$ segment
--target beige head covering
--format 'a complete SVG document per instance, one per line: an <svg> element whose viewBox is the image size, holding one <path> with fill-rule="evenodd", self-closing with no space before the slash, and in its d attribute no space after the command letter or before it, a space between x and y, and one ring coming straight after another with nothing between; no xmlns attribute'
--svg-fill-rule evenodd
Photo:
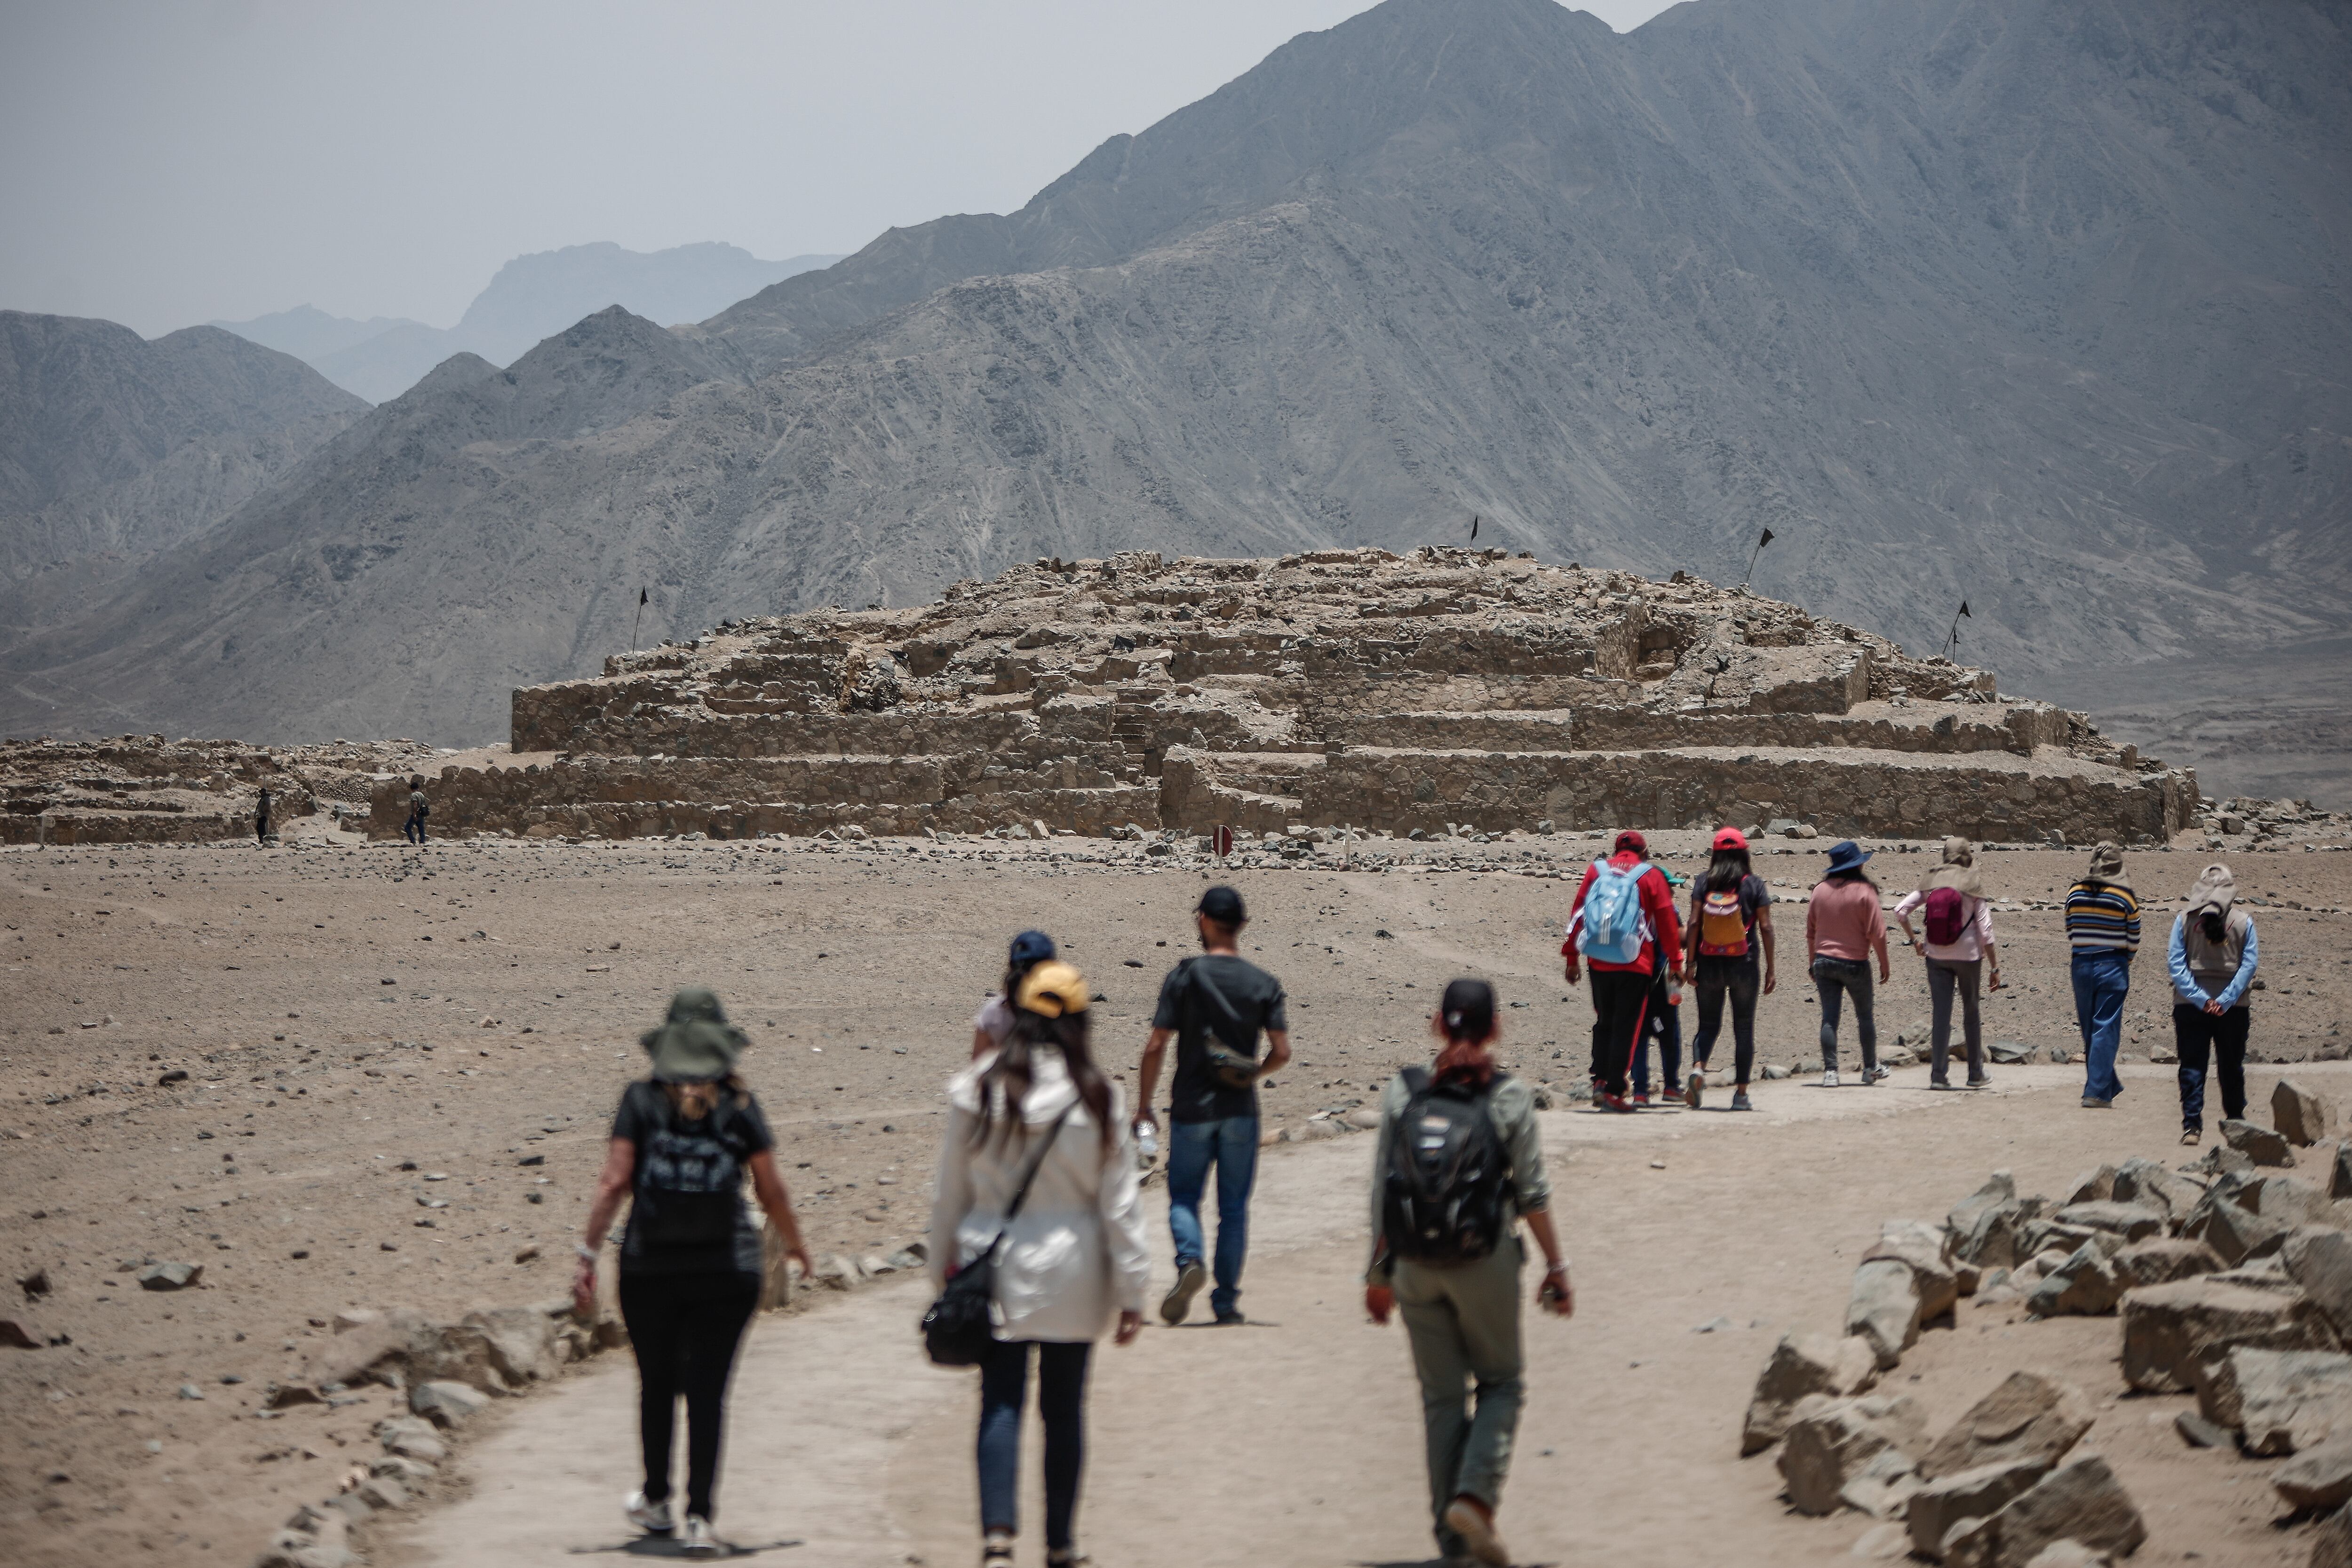
<svg viewBox="0 0 2352 1568"><path fill-rule="evenodd" d="M2225 865L2216 862L2207 866L2200 874L2189 895L2189 913L2196 916L2210 909L2226 918L2231 910L2236 894L2233 873Z"/></svg>
<svg viewBox="0 0 2352 1568"><path fill-rule="evenodd" d="M1943 862L1929 873L1924 883L1925 890L1950 887L1967 896L1981 899L1983 895L1980 875L1974 864L1974 845L1964 838L1948 837L1943 841Z"/></svg>
<svg viewBox="0 0 2352 1568"><path fill-rule="evenodd" d="M2129 887L2123 878L2123 852L2120 847L2111 841L2101 841L2093 851L2086 880L2116 886Z"/></svg>

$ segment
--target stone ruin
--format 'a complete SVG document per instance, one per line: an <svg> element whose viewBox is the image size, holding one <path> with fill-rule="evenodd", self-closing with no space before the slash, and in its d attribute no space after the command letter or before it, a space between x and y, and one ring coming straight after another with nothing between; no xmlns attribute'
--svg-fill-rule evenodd
<svg viewBox="0 0 2352 1568"><path fill-rule="evenodd" d="M257 747L240 742L130 735L98 741L0 741L0 845L45 845L206 842L252 837L259 790L271 790L273 827L327 810L356 815L373 783L391 768L412 766L436 752L415 742L333 743L287 748Z"/></svg>
<svg viewBox="0 0 2352 1568"><path fill-rule="evenodd" d="M1079 834L1339 827L1395 833L1781 822L1818 834L2162 842L2196 816L2196 779L2105 740L2083 715L1998 693L1993 675L1678 572L1665 582L1489 550L1428 548L1402 558L1381 549L1324 550L1270 559L1164 559L1155 551L1018 566L986 582L959 581L932 605L733 621L694 641L607 658L604 676L519 689L512 699L512 767L445 768L429 785L435 832L595 838L1065 831ZM369 833L394 838L406 810L404 778L374 787Z"/></svg>

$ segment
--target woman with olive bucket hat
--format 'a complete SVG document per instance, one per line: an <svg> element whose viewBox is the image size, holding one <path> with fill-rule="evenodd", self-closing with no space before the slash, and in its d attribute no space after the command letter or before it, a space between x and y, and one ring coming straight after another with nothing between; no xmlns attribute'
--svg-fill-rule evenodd
<svg viewBox="0 0 2352 1568"><path fill-rule="evenodd" d="M760 1203L783 1239L785 1255L807 1272L812 1269L773 1152L774 1140L756 1100L735 1072L748 1037L728 1021L714 993L691 988L677 992L663 1025L640 1038L652 1061L650 1075L624 1091L580 1253L573 1299L583 1314L593 1308L597 1249L625 1197L633 1200L619 1260L618 1298L640 1373L644 1487L624 1501L629 1521L650 1533L673 1534L687 1555L715 1555L723 1549L712 1531L726 1389L737 1349L761 1291L762 1243L740 1190L748 1171ZM682 1395L688 1406L688 1497L682 1523L672 1508L670 1479L676 1400Z"/></svg>
<svg viewBox="0 0 2352 1568"><path fill-rule="evenodd" d="M1089 985L1067 962L1047 959L1023 975L1013 997L1014 1019L1002 1049L988 1052L953 1077L929 1242L935 1291L957 1270L988 1258L992 1267L993 1343L982 1362L977 1451L984 1565L1007 1568L1016 1535L1020 1427L1034 1343L1043 1417L1046 1563L1054 1567L1080 1563L1073 1533L1084 1459L1084 1395L1091 1349L1107 1332L1125 1345L1138 1335L1150 1270L1139 1197L1139 1175L1120 1088L1098 1071L1088 1046Z"/></svg>

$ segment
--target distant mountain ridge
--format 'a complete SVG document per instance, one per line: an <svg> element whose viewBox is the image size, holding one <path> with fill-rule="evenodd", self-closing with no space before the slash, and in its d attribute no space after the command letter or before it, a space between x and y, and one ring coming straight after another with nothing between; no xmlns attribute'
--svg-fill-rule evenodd
<svg viewBox="0 0 2352 1568"><path fill-rule="evenodd" d="M519 256L504 265L453 329L438 329L407 319L374 318L363 322L331 316L309 305L242 322L218 321L211 324L302 359L337 384L376 403L398 396L453 353L472 353L500 366L586 316L614 304L662 325L698 321L777 281L839 260L834 255L806 255L778 261L763 260L730 244L706 242L641 254L607 241Z"/></svg>
<svg viewBox="0 0 2352 1568"><path fill-rule="evenodd" d="M1769 526L1759 589L1932 649L1967 597L1966 655L2015 674L2151 658L2257 658L2263 645L2341 632L2352 612L2352 317L2339 235L2352 229L2352 98L2344 15L2315 0L2229 10L2170 0L2120 10L2042 0L1695 0L1624 36L1545 0L1392 0L1331 30L1294 39L1241 78L1136 136L1113 138L1021 210L895 229L834 267L772 285L677 333L619 318L532 350L488 407L488 366L454 367L362 422L211 535L153 562L110 604L0 656L0 724L50 691L266 739L358 731L473 740L500 734L511 685L594 669L649 587L648 637L814 603L907 602L1021 559L1137 549L1258 555L1331 544L1404 547L1465 535L1563 560L1731 578ZM217 646L218 670L167 653Z"/></svg>

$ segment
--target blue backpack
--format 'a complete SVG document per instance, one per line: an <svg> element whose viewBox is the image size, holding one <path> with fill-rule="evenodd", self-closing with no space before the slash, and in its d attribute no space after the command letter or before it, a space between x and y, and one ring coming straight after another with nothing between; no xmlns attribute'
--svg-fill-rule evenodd
<svg viewBox="0 0 2352 1568"><path fill-rule="evenodd" d="M1583 904L1577 946L1588 960L1626 965L1637 962L1651 932L1641 901L1639 881L1652 868L1645 861L1622 871L1606 860L1594 862L1595 878Z"/></svg>

